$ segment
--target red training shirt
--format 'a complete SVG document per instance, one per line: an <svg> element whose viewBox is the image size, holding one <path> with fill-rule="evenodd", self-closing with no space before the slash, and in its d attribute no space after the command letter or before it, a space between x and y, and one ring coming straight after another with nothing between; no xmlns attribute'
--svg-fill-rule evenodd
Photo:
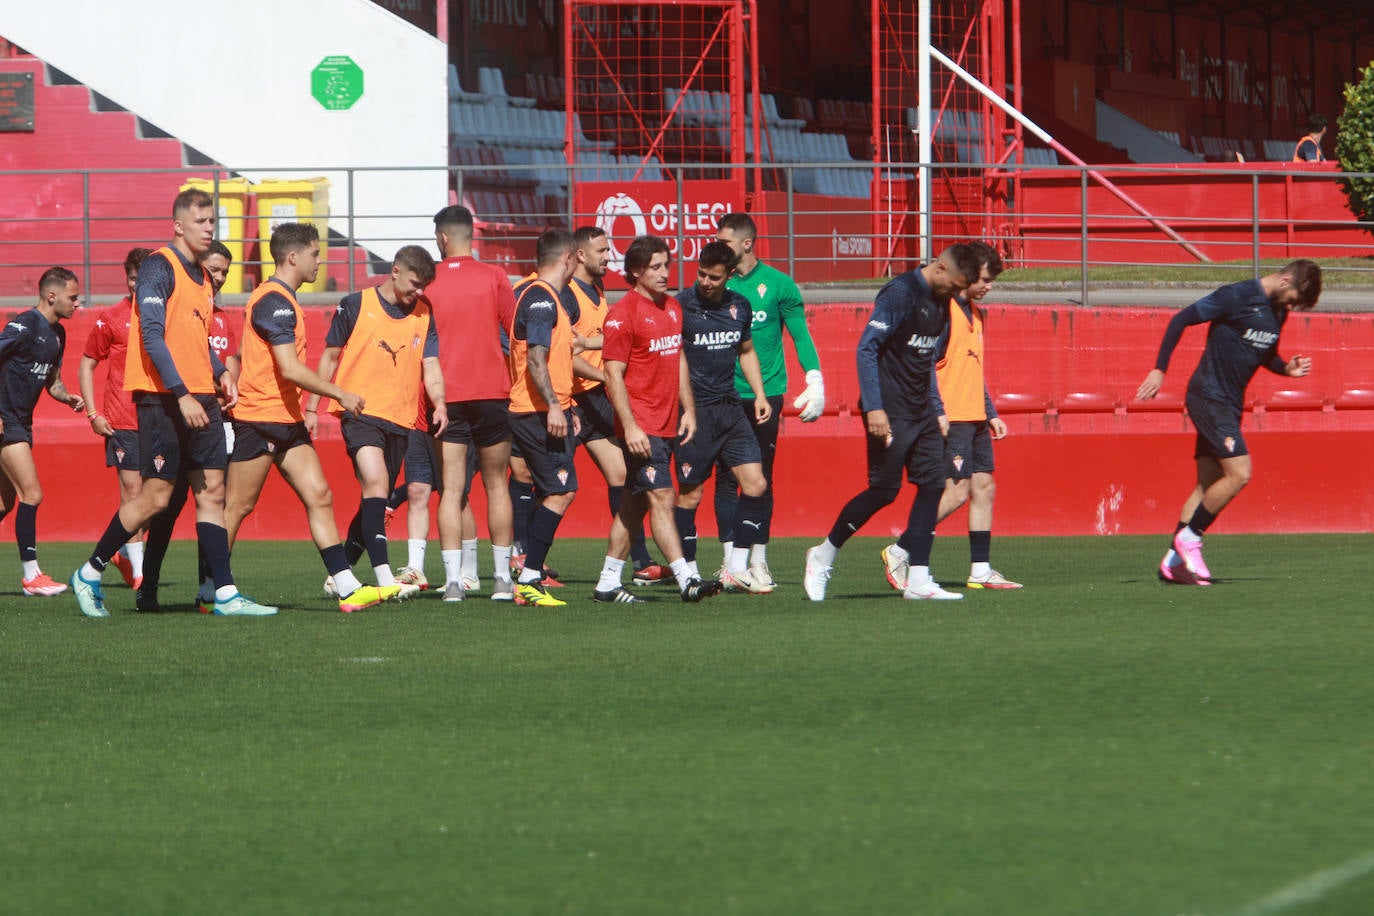
<svg viewBox="0 0 1374 916"><path fill-rule="evenodd" d="M510 327L517 306L509 277L501 268L463 256L443 259L436 267L436 277L425 289L424 298L428 300L439 338L439 357L445 385L445 399L449 403L508 398L511 387L511 375L500 342L500 329Z"/></svg>
<svg viewBox="0 0 1374 916"><path fill-rule="evenodd" d="M682 334L682 318L680 306L672 296L665 296L661 304L656 304L632 289L620 301L610 308L603 322L603 361L615 361L627 364L624 376L631 411L640 427L647 435L665 438L676 437L679 420L679 368ZM620 420L617 416L617 431L623 435Z"/></svg>
<svg viewBox="0 0 1374 916"><path fill-rule="evenodd" d="M83 355L95 360L107 362L107 374L103 400L103 414L113 429L120 430L137 430L137 421L131 393L124 389L125 364L132 316L132 300L127 296L98 317L86 340Z"/></svg>
<svg viewBox="0 0 1374 916"><path fill-rule="evenodd" d="M238 355L239 345L238 334L231 323L226 310L216 305L213 310L208 338L208 344L222 363L226 362L229 357Z"/></svg>

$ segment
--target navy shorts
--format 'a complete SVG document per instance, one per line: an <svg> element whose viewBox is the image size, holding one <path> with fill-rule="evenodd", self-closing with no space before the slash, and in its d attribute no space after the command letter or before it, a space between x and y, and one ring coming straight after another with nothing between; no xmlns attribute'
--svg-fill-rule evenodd
<svg viewBox="0 0 1374 916"><path fill-rule="evenodd" d="M739 408L738 402L699 405L696 410L696 430L690 441L678 443L675 453L679 479L683 485L692 487L705 483L718 460L724 467L733 468L752 463L761 463L761 450L750 421Z"/></svg>
<svg viewBox="0 0 1374 916"><path fill-rule="evenodd" d="M134 392L138 426L139 471L143 478L175 481L182 473L195 469L224 470L228 462L228 452L220 406L214 394L194 394L210 420L207 426L195 429L186 426L175 396L169 393Z"/></svg>
<svg viewBox="0 0 1374 916"><path fill-rule="evenodd" d="M27 416L17 414L7 410L0 410L0 422L3 422L3 431L0 435L0 446L21 442L32 444L32 415L30 411Z"/></svg>
<svg viewBox="0 0 1374 916"><path fill-rule="evenodd" d="M1236 406L1211 400L1189 391L1184 399L1188 414L1197 431L1195 451L1195 458L1209 457L1219 459L1231 458L1248 455L1248 448L1241 432L1241 410Z"/></svg>
<svg viewBox="0 0 1374 916"><path fill-rule="evenodd" d="M538 494L547 495L576 492L578 485L574 461L576 438L570 434L560 439L548 435L546 414L541 412L530 413L510 413L509 418L510 428L514 442L519 445L534 485Z"/></svg>
<svg viewBox="0 0 1374 916"><path fill-rule="evenodd" d="M274 462L278 461L292 449L301 445L314 447L304 422L288 423L245 421L234 420L233 448L230 458L230 463L248 461L270 454Z"/></svg>
<svg viewBox="0 0 1374 916"><path fill-rule="evenodd" d="M994 472L993 448L989 421L951 421L944 451L947 478L957 480L967 480L975 473L990 473Z"/></svg>
<svg viewBox="0 0 1374 916"><path fill-rule="evenodd" d="M510 441L511 434L507 401L502 398L447 403L448 425L442 435L442 442L473 445L483 448Z"/></svg>
<svg viewBox="0 0 1374 916"><path fill-rule="evenodd" d="M111 436L106 438L105 446L106 456L106 466L124 470L135 471L139 470L138 434L136 430L115 429Z"/></svg>
<svg viewBox="0 0 1374 916"><path fill-rule="evenodd" d="M438 440L424 430L415 429L409 431L407 438L407 447L404 458L404 481L406 485L421 484L430 486L437 492L442 492L442 479L439 472ZM469 448L469 454L475 454L475 449Z"/></svg>
<svg viewBox="0 0 1374 916"><path fill-rule="evenodd" d="M647 458L634 455L622 445L626 467L626 480L632 494L641 494L654 490L673 489L673 483L670 466L675 444L675 440L654 436L648 436L651 453Z"/></svg>
<svg viewBox="0 0 1374 916"><path fill-rule="evenodd" d="M388 476L388 489L392 489L402 467L408 444L408 431L391 423L364 415L356 417L346 412L340 419L340 426L347 453L351 459L356 457L358 450L364 447L379 447L383 453Z"/></svg>
<svg viewBox="0 0 1374 916"><path fill-rule="evenodd" d="M581 422L581 428L578 434L578 442L583 445L596 440L616 440L614 409L603 386L574 396L575 407Z"/></svg>
<svg viewBox="0 0 1374 916"><path fill-rule="evenodd" d="M869 487L876 489L900 489L904 474L908 481L919 486L943 484L945 480L944 439L940 432L937 419L933 416L920 420L894 417L890 419L891 443L866 435Z"/></svg>

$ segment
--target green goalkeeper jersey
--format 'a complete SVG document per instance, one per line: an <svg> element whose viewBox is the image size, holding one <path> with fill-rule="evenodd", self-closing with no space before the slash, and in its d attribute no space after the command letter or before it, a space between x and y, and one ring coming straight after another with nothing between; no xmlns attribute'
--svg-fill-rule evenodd
<svg viewBox="0 0 1374 916"><path fill-rule="evenodd" d="M782 341L784 325L796 349L798 360L804 371L820 369L817 351L807 326L801 294L794 281L779 270L759 261L747 275L731 275L726 288L742 295L750 304L753 311L751 334L760 362L765 395L770 397L786 394L788 381ZM735 379L736 392L743 398L752 398L752 392L737 363Z"/></svg>

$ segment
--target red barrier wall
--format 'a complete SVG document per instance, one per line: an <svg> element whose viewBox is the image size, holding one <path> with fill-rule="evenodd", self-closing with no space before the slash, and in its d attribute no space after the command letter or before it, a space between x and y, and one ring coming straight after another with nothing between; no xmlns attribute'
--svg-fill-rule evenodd
<svg viewBox="0 0 1374 916"><path fill-rule="evenodd" d="M1178 349L1161 399L1147 406L1131 403L1135 389L1150 367L1169 312L1162 309L989 306L988 379L1012 433L997 446L997 532L1064 535L1167 532L1192 484L1192 434L1180 398L1204 341L1202 329L1191 329ZM1309 353L1316 361L1310 378L1293 381L1261 373L1252 386L1245 426L1255 461L1255 481L1223 515L1217 530L1231 532L1374 531L1374 491L1357 463L1374 447L1374 315L1316 313L1292 316L1284 335L1284 354ZM775 534L817 536L827 531L841 505L864 486L863 432L857 410L854 347L870 306L858 304L811 307L810 321L827 379L827 414L814 424L801 424L788 408L777 462ZM118 500L113 473L103 467L103 447L84 421L45 396L38 407L35 449L47 495L39 517L43 540L95 540ZM279 478L273 476L242 536L249 538L305 538L304 512ZM591 463L578 455L583 487L560 533L568 536L602 536L608 523L604 485ZM324 419L318 442L342 525L353 513L358 493L335 422ZM68 326L68 351L63 376L75 391L80 351L96 313L82 310ZM890 533L902 528L910 493L872 522L868 533ZM307 309L311 358L321 352L331 310ZM701 516L703 538L714 530L709 494ZM954 517L943 530L956 535L963 530L963 517ZM185 514L178 535L193 535L191 515ZM802 374L789 353L794 390Z"/></svg>

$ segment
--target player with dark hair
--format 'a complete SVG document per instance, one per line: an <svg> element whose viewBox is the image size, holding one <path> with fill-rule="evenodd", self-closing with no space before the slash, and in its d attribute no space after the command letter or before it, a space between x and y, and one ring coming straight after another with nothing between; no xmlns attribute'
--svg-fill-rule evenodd
<svg viewBox="0 0 1374 916"><path fill-rule="evenodd" d="M701 488L717 464L729 469L741 488L733 546L722 581L724 588L758 594L769 594L775 586L757 577L749 567L750 548L762 529L767 484L763 473L760 448L752 428L769 421L773 409L764 391L758 355L751 339L752 316L748 301L726 287L738 257L727 244L717 241L705 244L698 259L696 284L676 295L683 312L683 359L687 365L696 413L696 431L690 440L679 444L675 454L679 485L675 514L676 525L692 575L699 577L696 565L696 512L702 497ZM738 364L754 393L752 423L740 412L734 380Z"/></svg>
<svg viewBox="0 0 1374 916"><path fill-rule="evenodd" d="M686 362L682 358L682 318L680 304L667 294L670 254L665 240L652 236L639 236L628 246L624 258L625 275L632 288L609 311L604 322L603 365L608 395L615 411L617 434L624 452L629 489L610 528L607 553L593 597L598 602L635 603L640 600L622 586L622 575L630 544L630 531L642 530L645 513L650 513L653 539L669 563L684 602L698 602L721 591L721 582L692 576L674 521L675 497L670 462L676 436L678 444L690 443L696 429L695 408Z"/></svg>
<svg viewBox="0 0 1374 916"><path fill-rule="evenodd" d="M771 415L767 423L755 423L753 395L741 369L736 370L735 384L739 409L759 441L764 476L769 485L764 496L764 516L761 530L751 548L750 575L756 581L776 586L766 560L774 504L772 480L782 413L782 400L789 386L783 347L783 330L791 337L807 385L793 403L802 422L814 422L824 411L824 382L816 349L807 325L803 300L793 279L758 259L756 252L757 228L750 215L730 212L719 219L717 239L728 244L740 259L727 287L749 301L753 315L752 337L760 362L766 396L770 399ZM725 466L719 464L715 501L718 530L728 556L732 537L740 535L737 523L738 483Z"/></svg>
<svg viewBox="0 0 1374 916"><path fill-rule="evenodd" d="M355 577L338 534L331 491L306 426L301 406L302 390L336 399L344 410L357 417L366 405L363 399L319 378L306 364L305 318L295 294L301 284L314 281L320 265L319 232L313 224L285 223L273 229L269 249L275 265L273 276L254 290L245 308L239 399L234 412L235 442L227 473L226 524L231 550L242 522L253 510L274 464L305 506L310 532L336 589L340 611L350 612L370 607L399 594L399 585L381 589L364 585Z"/></svg>
<svg viewBox="0 0 1374 916"><path fill-rule="evenodd" d="M339 417L341 432L361 489L360 507L350 523L345 550L350 569L366 551L379 588L399 586L398 598L404 599L420 591L416 584L398 583L390 566L385 521L386 506L407 449L409 431L413 426L422 383L434 405L445 405L443 377L439 362L438 334L422 292L435 276L435 262L421 246L409 245L397 250L389 276L380 285L344 296L335 312L317 371L318 376L356 394L366 402L357 414L335 400L329 411ZM305 428L313 435L318 422L320 395L312 392L304 412ZM441 435L449 422L445 408L436 406L430 421L434 436ZM324 590L331 595L339 594L339 584L330 576Z"/></svg>
<svg viewBox="0 0 1374 916"><path fill-rule="evenodd" d="M500 346L500 330L510 324L515 310L515 299L506 271L473 258L473 216L467 208L456 205L443 208L434 217L436 242L442 258L425 293L440 331L440 364L443 371L449 421L440 445L442 482L438 513L441 554L445 571L444 601L462 601L466 592L463 582L463 514L466 509L469 457L475 451L486 496L487 514L496 577L491 599L510 601L513 597L510 570L512 535L512 505L506 479L512 441L507 409L511 382L505 356Z"/></svg>
<svg viewBox="0 0 1374 916"><path fill-rule="evenodd" d="M142 485L139 469L137 422L132 397L124 388L124 370L139 266L152 249L137 247L129 250L123 263L129 295L101 313L88 334L79 368L79 387L86 406L86 416L94 433L105 439L106 465L116 469L121 505L137 496ZM144 545L141 530L111 559L131 589L138 589L143 581ZM95 372L100 362L106 362L107 370L101 411L96 409Z"/></svg>
<svg viewBox="0 0 1374 916"><path fill-rule="evenodd" d="M604 387L605 378L602 353L603 323L609 308L604 292L603 279L608 267L610 246L606 232L598 226L582 226L574 232L575 253L574 272L563 293L563 304L574 325L574 402L581 425L577 442L585 448L606 482L610 515L618 514L626 480L624 455L615 436L615 415ZM671 571L651 559L642 530L632 533L630 558L633 562L633 582L638 586L674 581Z"/></svg>
<svg viewBox="0 0 1374 916"><path fill-rule="evenodd" d="M1294 260L1276 273L1224 286L1175 314L1167 326L1154 367L1137 390L1136 398L1147 401L1159 393L1173 352L1187 326L1209 324L1206 347L1188 384L1185 405L1197 432L1195 450L1197 482L1184 504L1169 550L1159 565L1159 576L1163 581L1191 585L1209 585L1213 577L1202 555L1202 536L1220 513L1250 480L1253 465L1241 429L1245 390L1259 367L1287 377L1304 377L1311 371L1312 358L1298 354L1286 361L1279 353L1280 336L1290 309L1309 310L1317 304L1322 288L1321 267L1309 259Z"/></svg>
<svg viewBox="0 0 1374 916"><path fill-rule="evenodd" d="M973 589L1014 589L1022 587L990 567L991 535L995 490L992 442L1007 436L1006 424L998 415L986 387L984 352L984 313L976 304L988 294L1004 267L998 250L980 240L967 243L980 260L980 275L963 296L955 296L950 311L950 324L939 345L936 367L937 389L932 391L938 413L948 419L948 433L945 444L946 486L938 509L937 524L968 503L968 531L972 567L966 586ZM887 580L898 591L906 587L908 559L902 547L893 543L882 551Z"/></svg>
<svg viewBox="0 0 1374 916"><path fill-rule="evenodd" d="M571 320L560 304L561 293L572 272L574 245L572 234L564 230L550 229L538 237L536 273L516 287L516 310L507 331L510 345L509 362L511 379L509 415L512 435L529 469L538 503L530 520L524 563L515 586L516 604L544 607L564 606L566 602L553 597L543 583L544 563L563 516L574 499L578 486L574 460L578 421L572 410L573 353Z"/></svg>
<svg viewBox="0 0 1374 916"><path fill-rule="evenodd" d="M872 516L898 498L903 475L918 488L899 544L910 560L903 598L958 600L962 594L945 591L930 577L929 566L936 518L945 484L943 443L949 420L937 414L931 393L937 349L949 322L949 299L971 285L980 275L979 257L968 245L952 245L930 263L896 277L878 292L873 311L857 347L857 368L867 435L868 487L844 505L825 542L806 550L804 588L811 601L822 601L838 551Z"/></svg>
<svg viewBox="0 0 1374 916"><path fill-rule="evenodd" d="M1309 133L1298 142L1295 148L1292 162L1324 162L1325 158L1322 148L1322 144L1328 125L1327 119L1322 114L1313 114L1309 119Z"/></svg>
<svg viewBox="0 0 1374 916"><path fill-rule="evenodd" d="M68 588L41 571L37 558L36 514L43 497L33 453L33 412L42 391L78 412L86 405L82 395L67 392L60 375L66 339L62 321L71 318L80 303L80 286L75 274L66 268L52 267L39 277L37 306L12 318L0 333L0 519L15 509L15 533L22 566L22 594L49 597L64 593Z"/></svg>
<svg viewBox="0 0 1374 916"><path fill-rule="evenodd" d="M126 366L126 387L133 391L139 426L140 472L144 482L138 497L120 506L87 562L71 576L72 590L84 615L107 617L100 580L112 556L149 520L166 509L179 476L188 475L197 508L197 534L212 570L215 587L214 613L229 616L263 616L277 613L274 607L257 604L238 592L231 572L224 518L224 472L227 462L218 393L229 407L238 399L235 381L207 343L213 304L213 287L199 260L213 239L215 216L212 199L201 190L187 190L173 200L173 242L148 256L140 267ZM145 562L144 590L149 586L148 566Z"/></svg>

